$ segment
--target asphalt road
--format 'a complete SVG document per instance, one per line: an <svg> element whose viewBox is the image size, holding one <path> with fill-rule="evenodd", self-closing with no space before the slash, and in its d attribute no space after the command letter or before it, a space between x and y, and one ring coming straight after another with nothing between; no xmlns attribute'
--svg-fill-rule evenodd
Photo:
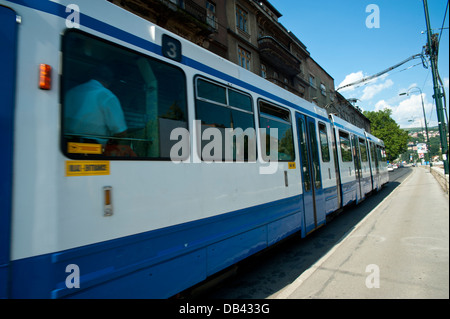
<svg viewBox="0 0 450 319"><path fill-rule="evenodd" d="M347 209L325 226L303 239L298 236L294 236L271 249L241 263L234 273L221 283L212 285L202 293L195 295L199 298L222 299L263 299L344 298L349 299L358 298L449 298L449 203L448 198L429 172L422 168L400 168L390 173L390 182L379 192L371 196L357 206Z"/></svg>

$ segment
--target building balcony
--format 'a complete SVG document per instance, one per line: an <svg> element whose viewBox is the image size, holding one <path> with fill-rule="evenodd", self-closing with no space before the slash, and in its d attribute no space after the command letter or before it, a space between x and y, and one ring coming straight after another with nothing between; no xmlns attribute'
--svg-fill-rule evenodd
<svg viewBox="0 0 450 319"><path fill-rule="evenodd" d="M195 23L197 27L201 27L206 33L210 33L214 32L216 28L214 23L213 25L211 22L209 18L208 20L206 8L201 6L195 2L191 0L157 0L178 15L175 17L184 23Z"/></svg>
<svg viewBox="0 0 450 319"><path fill-rule="evenodd" d="M165 27L169 19L176 21L180 24L184 25L194 33L207 36L217 30L217 21L210 17L207 17L207 13L206 8L201 6L192 0L107 0L127 10L156 23L161 26Z"/></svg>
<svg viewBox="0 0 450 319"><path fill-rule="evenodd" d="M267 63L272 65L276 69L280 70L280 72L284 73L290 76L295 76L301 72L300 63L298 59L293 56L291 52L272 37L268 36L264 36L258 39L258 45L260 57Z"/></svg>

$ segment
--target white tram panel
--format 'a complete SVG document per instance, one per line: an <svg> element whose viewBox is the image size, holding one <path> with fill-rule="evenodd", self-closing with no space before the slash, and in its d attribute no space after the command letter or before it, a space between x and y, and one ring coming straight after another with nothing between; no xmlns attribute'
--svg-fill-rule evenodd
<svg viewBox="0 0 450 319"><path fill-rule="evenodd" d="M45 13L37 13L32 9L18 6L15 11L21 18L21 22L18 27L17 62L14 145L13 188L12 239L11 256L12 260L57 250L58 229L60 204L61 178L64 174L64 168L59 148L59 125L60 121L59 104L59 82L57 78L59 73L60 43L60 32L65 25L64 20ZM47 91L39 90L38 85L39 63L50 64L53 68L52 73L53 77L52 90ZM36 34L45 35L46 39L41 36L37 37Z"/></svg>
<svg viewBox="0 0 450 319"><path fill-rule="evenodd" d="M16 144L16 177L14 207L14 218L13 237L12 260L82 246L216 215L300 194L299 174L294 170L288 170L288 163L279 162L275 174L259 174L259 168L268 164L252 163L189 163L175 164L169 161L110 161L110 176L64 177L66 158L59 148L60 129L59 94L59 82L56 75L60 73L60 37L66 28L64 19L43 13L37 14L30 9L23 8L23 12L18 12L23 18L19 45L18 100ZM91 1L79 1L78 6L88 15L100 20L104 17L113 17L122 30L149 40L153 34L158 42L163 32L177 39L179 37L154 27L150 23L112 5L96 10ZM233 75L242 75L244 81L253 81L259 77L180 38L183 54L213 68L222 64L222 72ZM47 63L53 67L53 85L50 91L39 90L29 70L35 71L39 63ZM184 66L188 87L188 112L190 128L195 113L191 83L194 74L202 74ZM104 186L112 186L113 216L103 217L103 191ZM80 29L112 41L111 36L105 36L84 27L82 15ZM196 156L196 142L191 128L192 157ZM46 35L45 43L32 35L37 30ZM134 21L131 29L128 25L120 25L120 21L130 19ZM289 187L285 186L284 171L288 171ZM115 43L136 49L131 45L114 39ZM262 79L264 86L276 88ZM42 196L41 185L48 188ZM151 56L156 55L141 49L137 49ZM273 94L280 95L284 92L277 89ZM29 163L30 154L34 155L33 163ZM260 96L252 94L255 103ZM254 109L256 124L258 110Z"/></svg>

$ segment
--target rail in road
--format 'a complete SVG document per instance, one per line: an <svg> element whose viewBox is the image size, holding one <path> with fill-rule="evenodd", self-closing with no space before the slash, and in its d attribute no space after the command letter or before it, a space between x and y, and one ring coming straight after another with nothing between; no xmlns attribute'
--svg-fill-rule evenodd
<svg viewBox="0 0 450 319"><path fill-rule="evenodd" d="M336 298L448 298L448 266L448 198L430 173L419 168L400 168L390 173L390 181L381 191L370 196L360 205L348 208L324 227L304 239L294 236L271 249L241 263L230 271L220 274L217 281L212 281L206 289L194 290L193 298L226 299L255 299ZM431 199L429 203L421 202L427 198Z"/></svg>

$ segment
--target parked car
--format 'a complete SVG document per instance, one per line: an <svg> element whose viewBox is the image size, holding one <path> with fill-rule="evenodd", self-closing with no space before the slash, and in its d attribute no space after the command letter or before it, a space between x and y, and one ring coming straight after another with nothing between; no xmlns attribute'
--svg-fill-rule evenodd
<svg viewBox="0 0 450 319"><path fill-rule="evenodd" d="M389 172L390 171L393 171L394 169L392 164L388 164L387 168Z"/></svg>

